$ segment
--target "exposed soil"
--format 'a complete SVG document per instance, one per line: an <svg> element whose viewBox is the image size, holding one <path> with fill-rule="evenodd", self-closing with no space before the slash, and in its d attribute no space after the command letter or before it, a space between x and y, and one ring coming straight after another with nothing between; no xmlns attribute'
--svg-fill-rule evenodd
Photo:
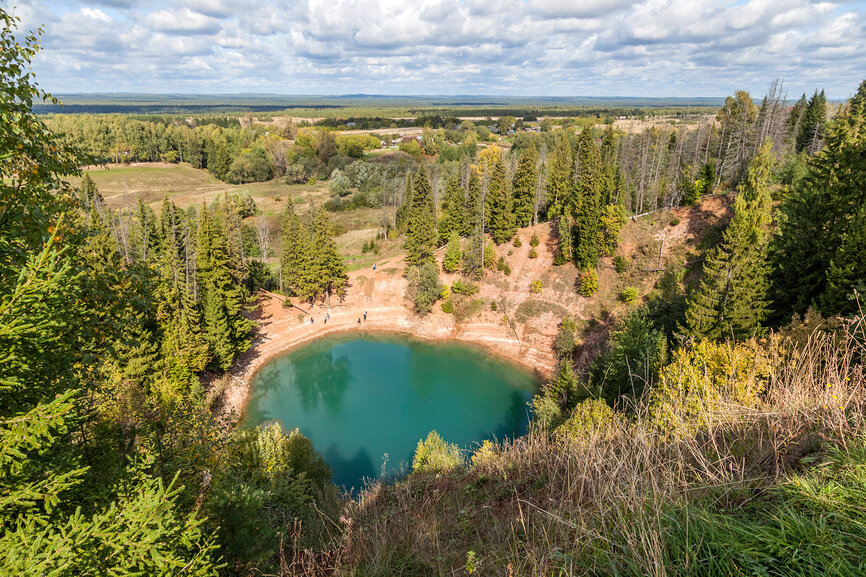
<svg viewBox="0 0 866 577"><path fill-rule="evenodd" d="M403 275L405 267L402 253L369 266L348 272L349 285L344 299L332 298L330 305L316 301L313 306L290 299L288 308L280 296L264 292L253 316L258 325L252 348L238 358L231 372L233 384L226 389L223 399L225 409L239 414L244 406L251 377L267 361L289 349L325 335L338 333L386 331L403 333L428 340L454 340L482 346L490 352L528 368L543 378L552 374L557 364L551 346L564 316L586 323L577 351L579 369L596 356L614 322L636 306L620 302L616 297L625 284L636 286L643 298L653 287L662 267L673 261L682 262L686 249L695 247L709 222L725 216L729 203L726 197L709 197L698 207L659 211L627 222L617 252L635 262L631 272L621 275L614 271L609 256L600 263L600 291L590 299L579 296L574 288L579 274L573 265L553 266L555 241L550 222L519 230L520 248L506 243L495 249L511 268L510 276L498 271L487 271L475 297L483 300L482 310L462 323L441 310L441 300L430 314L422 317L415 314L406 298L407 281ZM529 258L530 238L538 233L537 258ZM460 275L440 274L443 283L451 285ZM533 293L531 284L540 279L541 290ZM444 249L437 253L440 264ZM674 218L680 221L671 227Z"/></svg>

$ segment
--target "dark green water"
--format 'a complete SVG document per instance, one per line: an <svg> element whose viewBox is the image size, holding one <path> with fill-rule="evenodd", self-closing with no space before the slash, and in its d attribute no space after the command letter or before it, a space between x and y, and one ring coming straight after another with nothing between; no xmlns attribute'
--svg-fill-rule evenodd
<svg viewBox="0 0 866 577"><path fill-rule="evenodd" d="M451 344L430 344L394 336L326 337L275 359L261 368L252 381L245 423L250 426L276 419L287 429L298 427L312 442L333 470L335 483L351 489L360 487L364 478L373 478L409 467L417 441L435 429L448 441L470 450L483 440L523 434L527 425L527 405L537 381L533 376L473 348Z"/></svg>

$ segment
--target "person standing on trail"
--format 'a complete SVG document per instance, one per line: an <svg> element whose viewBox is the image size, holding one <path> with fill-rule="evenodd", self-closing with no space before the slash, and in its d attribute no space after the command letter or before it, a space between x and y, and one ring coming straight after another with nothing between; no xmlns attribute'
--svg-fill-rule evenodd
<svg viewBox="0 0 866 577"><path fill-rule="evenodd" d="M361 322L361 318L358 318L358 324L361 325L362 321Z"/></svg>
<svg viewBox="0 0 866 577"><path fill-rule="evenodd" d="M367 318L367 313L365 310L363 316L364 322L366 322Z"/></svg>
<svg viewBox="0 0 866 577"><path fill-rule="evenodd" d="M314 322L314 317L311 316L310 319L310 323L313 324Z"/></svg>

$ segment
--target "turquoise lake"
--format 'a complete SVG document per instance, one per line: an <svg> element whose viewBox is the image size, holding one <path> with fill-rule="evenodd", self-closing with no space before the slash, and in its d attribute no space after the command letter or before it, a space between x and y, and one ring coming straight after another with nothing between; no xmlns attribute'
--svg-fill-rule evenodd
<svg viewBox="0 0 866 577"><path fill-rule="evenodd" d="M244 425L252 426L277 419L287 431L296 427L311 440L333 471L335 483L348 489L359 489L364 479L408 471L417 442L434 429L447 441L471 450L485 439L500 439L522 434L528 423L528 402L538 382L533 375L474 348L455 344L434 344L391 335L324 337L269 361L253 376Z"/></svg>

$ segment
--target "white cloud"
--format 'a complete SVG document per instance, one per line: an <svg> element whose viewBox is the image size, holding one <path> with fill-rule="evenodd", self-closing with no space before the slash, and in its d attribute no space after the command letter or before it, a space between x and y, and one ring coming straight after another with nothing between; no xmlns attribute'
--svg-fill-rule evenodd
<svg viewBox="0 0 866 577"><path fill-rule="evenodd" d="M775 76L783 75L793 93L824 87L831 96L844 97L855 90L866 56L866 17L863 2L843 3L802 0L654 0L502 0L263 0L169 0L155 8L137 0L21 0L16 12L30 29L45 24L44 48L35 67L42 85L54 92L130 90L134 91L237 92L254 88L270 92L337 93L356 92L409 94L492 93L571 95L724 95L736 89L763 90Z"/></svg>

